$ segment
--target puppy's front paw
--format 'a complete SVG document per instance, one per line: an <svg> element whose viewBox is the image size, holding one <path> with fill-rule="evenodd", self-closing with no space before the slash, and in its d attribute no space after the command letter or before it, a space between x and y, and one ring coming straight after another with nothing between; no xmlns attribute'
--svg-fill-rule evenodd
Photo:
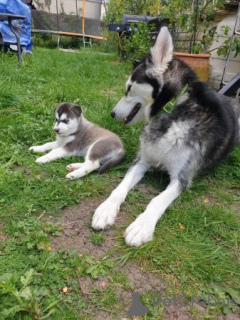
<svg viewBox="0 0 240 320"><path fill-rule="evenodd" d="M38 163L43 164L47 163L51 161L51 159L50 159L45 155L43 156L42 156L38 158L37 158L35 162Z"/></svg>
<svg viewBox="0 0 240 320"><path fill-rule="evenodd" d="M138 217L133 223L129 225L125 232L125 240L126 244L130 246L134 246L138 247L142 245L142 244L152 240L153 238L154 233L155 229L155 223L145 215L141 213Z"/></svg>
<svg viewBox="0 0 240 320"><path fill-rule="evenodd" d="M93 216L92 223L92 228L97 230L106 228L108 226L112 226L115 222L116 217L119 211L119 205L116 204L116 201L109 199L108 199L100 205L96 210Z"/></svg>
<svg viewBox="0 0 240 320"><path fill-rule="evenodd" d="M73 180L76 179L80 178L79 174L76 172L74 171L66 175L66 178L69 179Z"/></svg>
<svg viewBox="0 0 240 320"><path fill-rule="evenodd" d="M66 168L68 171L73 171L78 169L84 164L82 163L74 163L67 165Z"/></svg>
<svg viewBox="0 0 240 320"><path fill-rule="evenodd" d="M43 148L41 147L43 146L33 146L28 149L34 152L44 152Z"/></svg>

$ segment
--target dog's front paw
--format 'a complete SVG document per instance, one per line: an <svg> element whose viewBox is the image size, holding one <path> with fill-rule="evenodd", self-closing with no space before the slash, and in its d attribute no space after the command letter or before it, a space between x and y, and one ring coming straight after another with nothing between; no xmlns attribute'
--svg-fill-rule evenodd
<svg viewBox="0 0 240 320"><path fill-rule="evenodd" d="M119 211L119 205L116 205L116 201L110 200L112 199L108 199L100 205L96 210L93 216L92 223L92 228L97 230L106 228L108 226L112 226L115 222L116 217Z"/></svg>
<svg viewBox="0 0 240 320"><path fill-rule="evenodd" d="M28 149L34 152L44 152L43 148L41 147L43 146L33 146Z"/></svg>
<svg viewBox="0 0 240 320"><path fill-rule="evenodd" d="M38 163L43 164L47 163L51 161L51 159L50 159L45 155L43 156L42 156L38 158L37 158L35 162Z"/></svg>
<svg viewBox="0 0 240 320"><path fill-rule="evenodd" d="M138 247L142 245L142 244L152 240L155 229L155 223L149 219L149 215L148 218L144 213L140 215L139 215L137 219L131 224L129 226L126 230L125 233L125 240L126 244L130 246L134 246Z"/></svg>

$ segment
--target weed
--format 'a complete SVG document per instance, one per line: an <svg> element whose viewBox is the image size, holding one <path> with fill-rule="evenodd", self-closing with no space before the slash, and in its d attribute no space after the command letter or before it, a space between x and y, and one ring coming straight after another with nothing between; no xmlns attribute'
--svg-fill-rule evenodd
<svg viewBox="0 0 240 320"><path fill-rule="evenodd" d="M28 314L34 318L32 319L40 320L47 319L57 311L55 307L59 301L55 300L46 306L45 307L42 300L49 294L48 290L44 287L40 288L34 288L32 285L33 277L40 276L40 274L36 273L32 268L19 278L18 274L8 273L0 276L0 294L1 298L0 313L1 319L13 319L16 314Z"/></svg>
<svg viewBox="0 0 240 320"><path fill-rule="evenodd" d="M113 261L104 259L101 261L95 261L91 258L86 256L85 258L88 265L89 265L87 269L86 270L86 274L90 274L94 279L98 278L100 276L105 276L108 272L108 270L112 269L114 265Z"/></svg>
<svg viewBox="0 0 240 320"><path fill-rule="evenodd" d="M237 310L237 308L240 304L240 298L239 291L235 290L230 287L226 285L217 285L213 283L206 286L201 285L199 289L200 289L199 294L202 298L202 305L206 305L209 307L209 311L211 314L215 314L220 310L223 314L227 314L231 311Z"/></svg>
<svg viewBox="0 0 240 320"><path fill-rule="evenodd" d="M6 229L6 233L13 234L15 238L20 238L21 245L25 245L27 249L32 249L34 248L38 250L47 250L51 251L50 241L48 235L53 235L57 236L61 234L60 233L61 228L56 224L49 222L44 223L39 219L28 217L21 220L15 221L11 221L10 226Z"/></svg>
<svg viewBox="0 0 240 320"><path fill-rule="evenodd" d="M102 233L100 232L94 232L93 234L92 232L91 238L91 242L94 244L100 244L105 242L105 239Z"/></svg>

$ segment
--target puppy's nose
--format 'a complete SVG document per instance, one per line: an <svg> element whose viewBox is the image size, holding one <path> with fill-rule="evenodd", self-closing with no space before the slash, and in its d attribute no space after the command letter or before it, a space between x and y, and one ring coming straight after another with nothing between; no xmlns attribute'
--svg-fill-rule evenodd
<svg viewBox="0 0 240 320"><path fill-rule="evenodd" d="M115 118L115 112L113 110L111 113L111 117Z"/></svg>
<svg viewBox="0 0 240 320"><path fill-rule="evenodd" d="M59 129L58 128L54 128L54 131L57 133L59 133Z"/></svg>

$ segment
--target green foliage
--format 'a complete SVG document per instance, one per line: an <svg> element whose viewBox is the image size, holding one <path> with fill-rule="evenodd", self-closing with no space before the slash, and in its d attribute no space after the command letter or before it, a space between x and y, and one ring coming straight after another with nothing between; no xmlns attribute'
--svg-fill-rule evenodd
<svg viewBox="0 0 240 320"><path fill-rule="evenodd" d="M124 41L122 42L116 34L112 32L106 32L105 35L111 45L114 41L124 52L124 56L133 60L142 58L146 56L152 44L151 36L149 36L149 32L153 31L153 26L142 23L136 23L131 25L133 31L131 35L127 36L123 34ZM122 19L122 14L146 15L157 16L159 13L159 1L155 0L120 0L116 1L114 0L110 0L107 7L107 11L104 20L107 23L120 23Z"/></svg>
<svg viewBox="0 0 240 320"><path fill-rule="evenodd" d="M172 1L161 1L162 14L167 16L170 20L170 24L173 30L175 38L175 46L177 50L186 51L190 53L196 53L207 52L209 47L212 42L214 34L216 29L213 24L216 13L216 9L223 6L223 0L215 1L200 1L198 5L196 1L184 0L174 0ZM185 33L183 42L182 36L183 37L182 33Z"/></svg>
<svg viewBox="0 0 240 320"><path fill-rule="evenodd" d="M154 30L153 29L153 25L144 23L136 23L132 28L133 30L131 36L127 37L124 41L124 45L123 49L126 53L126 56L134 60L137 59L141 59L147 56L149 50L152 45L152 39L149 33Z"/></svg>
<svg viewBox="0 0 240 320"><path fill-rule="evenodd" d="M158 15L159 11L159 1L157 0L109 0L109 3L108 3L106 15L104 20L108 22L109 23L120 23L122 18L123 13L124 14L146 15L150 14L150 15Z"/></svg>
<svg viewBox="0 0 240 320"><path fill-rule="evenodd" d="M109 270L113 268L114 264L113 261L104 259L100 260L101 261L94 260L88 256L85 257L85 258L88 265L89 265L86 270L86 274L91 275L91 277L95 279L99 277L100 276L105 276Z"/></svg>
<svg viewBox="0 0 240 320"><path fill-rule="evenodd" d="M166 0L158 1L152 0L146 1L128 0L110 0L107 9L108 9L104 20L108 23L120 23L123 14L130 14L158 16L162 18L168 18L170 22L170 27L174 33L175 50L186 51L190 53L207 53L214 37L218 37L214 20L216 16L216 10L224 7L224 0L212 1L204 1L200 2L188 0ZM135 59L141 59L147 54L152 43L147 32L148 27L143 24L138 24L131 36L127 38L122 49L125 51L127 57ZM217 50L217 54L226 56L229 49L230 41L230 36ZM240 52L240 41L235 37L230 50L234 52L235 58ZM107 39L115 39L115 43L119 42L121 45L121 40L116 40L116 36L112 36L112 34L106 33ZM224 26L225 30L228 30L225 35L229 34L229 26Z"/></svg>
<svg viewBox="0 0 240 320"><path fill-rule="evenodd" d="M83 45L83 41L81 37L75 37L61 36L59 40L57 36L53 34L35 34L34 37L34 46L43 47L52 49L57 47L59 42L59 46L63 48L68 48L79 49L84 46Z"/></svg>
<svg viewBox="0 0 240 320"><path fill-rule="evenodd" d="M56 236L60 235L60 231L61 229L58 224L56 224L49 222L43 223L40 219L30 217L23 219L15 221L16 220L12 220L6 232L11 233L16 237L20 237L21 245L25 245L27 249L47 250L51 249L48 235L52 235Z"/></svg>
<svg viewBox="0 0 240 320"><path fill-rule="evenodd" d="M35 288L32 284L33 278L40 275L33 270L35 269L30 269L20 276L15 273L7 273L0 276L0 318L4 320L5 319L13 319L17 314L22 315L29 314L33 319L40 320L47 319L57 311L55 307L59 301L56 300L50 303L46 306L44 306L43 301L44 299L49 293L46 287L41 287Z"/></svg>
<svg viewBox="0 0 240 320"><path fill-rule="evenodd" d="M239 307L240 303L240 291L232 288L226 285L217 285L213 283L212 284L206 285L201 285L199 289L200 289L199 294L204 299L203 301L208 305L210 314L214 315L220 311L224 314L226 315L231 311L236 311L238 305ZM208 304L208 299L209 295L213 297L216 301L223 302L217 307L209 305ZM213 303L211 304L214 304L214 300ZM232 301L233 299L234 303Z"/></svg>
<svg viewBox="0 0 240 320"><path fill-rule="evenodd" d="M9 108L9 106L13 107L17 107L21 106L21 97L16 95L14 92L14 88L10 85L5 83L8 81L6 80L2 80L2 84L0 81L0 109Z"/></svg>
<svg viewBox="0 0 240 320"><path fill-rule="evenodd" d="M218 39L219 35L216 30L217 28L215 25L214 20L216 16L216 10L220 8L224 8L224 1L220 0L216 1L204 1L200 2L199 6L196 5L196 1L184 0L175 0L171 1L161 1L161 9L162 15L167 16L170 20L170 24L173 30L175 45L175 50L186 51L190 53L205 53L209 52L209 48L213 41L213 37ZM222 26L225 36L229 36L220 47L213 50L217 50L217 54L220 55L226 56L228 52L230 44L229 26ZM235 57L240 53L240 43L239 38L235 37L230 49L234 53ZM182 33L185 33L184 37Z"/></svg>
<svg viewBox="0 0 240 320"><path fill-rule="evenodd" d="M217 54L220 56L227 56L230 47L230 51L234 52L234 59L239 53L240 55L240 39L239 41L238 37L234 37L232 42L231 44L231 40L229 34L231 30L232 29L228 26L222 26L222 29L225 36L229 36L229 38L224 41L222 45L218 48L217 49Z"/></svg>
<svg viewBox="0 0 240 320"><path fill-rule="evenodd" d="M105 239L102 233L100 232L94 232L91 237L91 242L94 244L100 244L105 242Z"/></svg>
<svg viewBox="0 0 240 320"><path fill-rule="evenodd" d="M5 269L16 269L16 271L7 273L0 277L0 319L18 320L20 316L24 319L34 319L38 320L45 319L51 316L51 319L58 320L62 311L69 315L70 306L78 301L79 307L85 306L79 295L79 290L78 285L80 277L89 276L96 280L99 276L106 276L114 268L114 262L105 258L97 260L92 258L88 255L79 255L75 249L70 247L68 251L53 251L50 245L50 240L49 235L59 236L59 225L47 222L41 222L37 218L36 221L29 216L24 219L10 224L6 231L9 236L13 238L0 245L0 254L8 258L9 262L7 267L0 264L0 272ZM22 269L27 269L25 268L30 267L29 271L22 275ZM62 306L63 301L67 302L67 307L65 311ZM40 235L44 234L46 245L44 245ZM41 241L40 249L38 246L39 241ZM74 316L73 319L80 319ZM106 298L110 302L110 297ZM73 316L76 313L72 311ZM72 319L67 316L66 319ZM30 318L26 318L28 314Z"/></svg>

